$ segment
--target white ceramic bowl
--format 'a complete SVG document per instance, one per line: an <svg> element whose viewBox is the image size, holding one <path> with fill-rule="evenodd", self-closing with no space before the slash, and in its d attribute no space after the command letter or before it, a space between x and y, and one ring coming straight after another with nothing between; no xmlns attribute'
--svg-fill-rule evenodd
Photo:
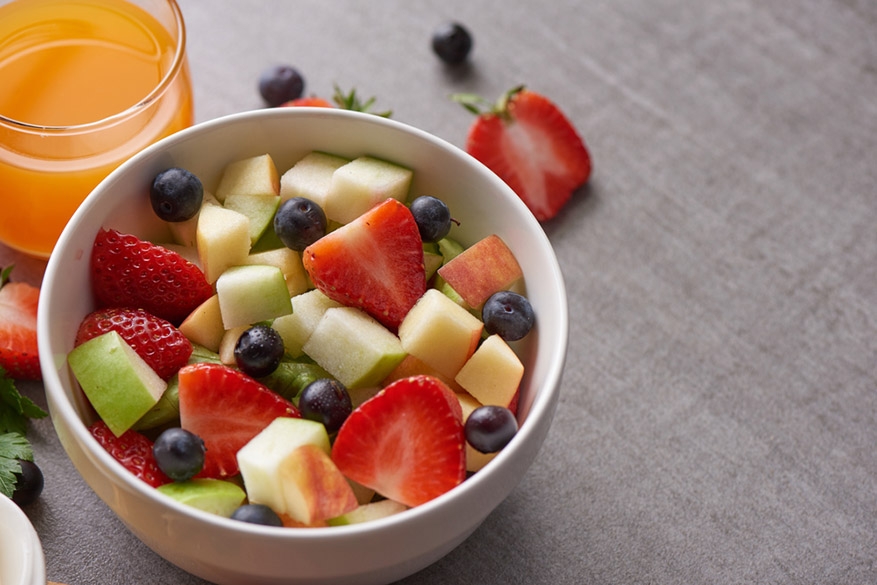
<svg viewBox="0 0 877 585"><path fill-rule="evenodd" d="M0 585L46 585L46 578L44 554L39 538L26 514L8 497L0 495Z"/></svg>
<svg viewBox="0 0 877 585"><path fill-rule="evenodd" d="M237 114L201 124L163 140L124 164L96 188L70 221L51 256L42 285L38 322L41 363L50 413L61 443L86 482L139 539L160 555L185 570L215 583L251 585L297 583L368 584L393 582L430 565L465 540L518 483L536 457L554 416L568 337L567 301L561 272L549 241L536 220L508 187L476 160L447 142L401 123L372 115L325 108L279 108ZM281 172L312 149L353 157L368 153L414 169L413 193L435 195L446 201L459 223L450 234L467 245L493 232L503 237L523 268L529 298L537 315L538 325L520 346L526 369L520 396L520 430L511 443L485 468L453 490L428 503L395 516L365 524L331 528L281 529L250 525L202 513L165 498L128 473L104 451L87 432L89 412L65 362L80 321L92 308L88 277L89 254L98 228L111 227L147 238L159 237L163 230L148 205L148 186L157 172L173 165L190 169L212 190L224 165L235 160L270 152Z"/></svg>

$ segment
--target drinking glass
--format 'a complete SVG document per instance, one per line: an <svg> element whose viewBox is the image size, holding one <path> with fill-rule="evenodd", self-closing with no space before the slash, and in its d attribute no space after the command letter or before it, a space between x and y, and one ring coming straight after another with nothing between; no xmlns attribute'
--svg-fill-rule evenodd
<svg viewBox="0 0 877 585"><path fill-rule="evenodd" d="M193 123L193 103L190 75L186 55L186 37L183 17L175 0L0 0L0 243L37 258L47 258L69 218L94 187L117 166L148 145Z"/></svg>

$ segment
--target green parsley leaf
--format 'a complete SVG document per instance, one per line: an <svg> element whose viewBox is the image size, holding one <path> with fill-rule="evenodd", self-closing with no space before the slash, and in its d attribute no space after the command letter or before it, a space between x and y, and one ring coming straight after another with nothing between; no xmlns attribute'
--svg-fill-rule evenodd
<svg viewBox="0 0 877 585"><path fill-rule="evenodd" d="M19 460L33 461L33 454L31 446L23 434L15 432L0 434L0 492L7 497L12 497L16 483L16 474L21 474L21 466Z"/></svg>

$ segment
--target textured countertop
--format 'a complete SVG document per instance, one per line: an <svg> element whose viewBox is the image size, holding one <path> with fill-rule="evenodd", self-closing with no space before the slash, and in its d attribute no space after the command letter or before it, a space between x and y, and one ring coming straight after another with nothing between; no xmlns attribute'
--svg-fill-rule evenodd
<svg viewBox="0 0 877 585"><path fill-rule="evenodd" d="M462 146L471 117L447 97L454 92L476 92L491 98L522 82L556 101L576 125L592 152L595 172L560 217L544 224L567 279L571 319L569 357L554 425L534 466L509 497L467 541L438 563L402 581L405 585L458 584L874 584L877 579L877 104L877 4L869 0L729 0L598 0L409 2L180 0L187 23L198 121L262 106L255 84L261 69L275 63L293 63L307 79L306 93L331 94L333 83L377 98L376 106L393 110L393 116ZM44 544L48 579L72 585L164 584L193 585L204 583L169 564L138 542L78 478L46 419L33 424L30 435L47 481L41 501L27 510ZM428 47L432 29L453 18L470 28L476 43L469 67L451 71L440 64ZM18 262L18 276L39 283L42 265L0 248L0 263ZM22 389L44 405L40 384L21 384Z"/></svg>

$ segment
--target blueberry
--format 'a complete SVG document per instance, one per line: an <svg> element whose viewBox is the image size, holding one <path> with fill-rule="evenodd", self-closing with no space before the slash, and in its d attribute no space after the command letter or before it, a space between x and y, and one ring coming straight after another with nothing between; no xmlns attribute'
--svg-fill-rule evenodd
<svg viewBox="0 0 877 585"><path fill-rule="evenodd" d="M271 107L279 106L286 102L299 98L304 90L304 79L296 69L288 65L274 65L263 71L259 79L259 91L265 102Z"/></svg>
<svg viewBox="0 0 877 585"><path fill-rule="evenodd" d="M459 23L450 22L442 25L434 31L432 38L432 49L441 60L450 65L457 65L465 61L471 51L473 44L472 38L468 30Z"/></svg>
<svg viewBox="0 0 877 585"><path fill-rule="evenodd" d="M231 519L249 523L256 524L279 527L283 526L282 519L269 507L262 504L244 504L236 509L231 515Z"/></svg>
<svg viewBox="0 0 877 585"><path fill-rule="evenodd" d="M159 468L170 478L175 481L185 481L192 478L203 469L206 448L202 439L190 431L177 427L172 427L162 432L156 439L153 446L153 454Z"/></svg>
<svg viewBox="0 0 877 585"><path fill-rule="evenodd" d="M184 169L178 168L169 168L157 174L153 181L150 191L150 202L155 213L160 219L170 222L182 222L194 217L202 205L204 190L200 179L192 173Z"/></svg>
<svg viewBox="0 0 877 585"><path fill-rule="evenodd" d="M330 434L338 430L352 411L352 403L346 387L338 381L330 378L320 378L307 385L300 394L298 406L303 418L322 423Z"/></svg>
<svg viewBox="0 0 877 585"><path fill-rule="evenodd" d="M518 427L514 414L508 408L494 405L487 405L479 407L472 411L466 421L465 426L465 434L467 442L476 450L482 453L494 453L503 449L517 433Z"/></svg>
<svg viewBox="0 0 877 585"><path fill-rule="evenodd" d="M285 353L285 349L283 339L277 331L268 325L259 324L251 327L243 332L238 339L234 348L234 356L239 369L253 378L259 378L267 376L275 371L279 365Z"/></svg>
<svg viewBox="0 0 877 585"><path fill-rule="evenodd" d="M12 499L18 506L26 506L37 500L43 490L44 484L44 477L41 470L34 462L26 460L19 460L21 472L15 474L16 483L15 484Z"/></svg>
<svg viewBox="0 0 877 585"><path fill-rule="evenodd" d="M488 298L482 309L482 319L485 330L488 334L497 334L506 341L516 341L527 335L534 325L535 315L531 305L527 298L517 293L510 291L499 291Z"/></svg>
<svg viewBox="0 0 877 585"><path fill-rule="evenodd" d="M302 251L308 246L326 234L327 226L327 218L322 208L312 200L302 197L294 197L283 202L277 210L274 220L274 228L277 235L286 247L298 251Z"/></svg>
<svg viewBox="0 0 877 585"><path fill-rule="evenodd" d="M449 234L451 226L451 219L450 212L446 204L439 199L431 196L421 196L414 199L410 205L410 209L420 232L421 239L425 242L437 242Z"/></svg>

